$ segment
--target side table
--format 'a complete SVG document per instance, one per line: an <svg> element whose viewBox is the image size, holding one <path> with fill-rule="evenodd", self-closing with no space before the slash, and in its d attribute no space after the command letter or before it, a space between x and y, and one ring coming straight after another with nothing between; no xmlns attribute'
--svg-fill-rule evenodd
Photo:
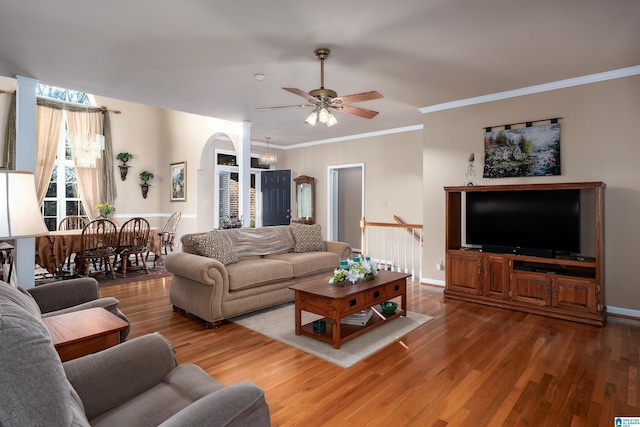
<svg viewBox="0 0 640 427"><path fill-rule="evenodd" d="M103 308L98 307L42 318L43 322L51 335L54 346L63 362L97 352L119 344L119 332L129 326L127 322Z"/></svg>

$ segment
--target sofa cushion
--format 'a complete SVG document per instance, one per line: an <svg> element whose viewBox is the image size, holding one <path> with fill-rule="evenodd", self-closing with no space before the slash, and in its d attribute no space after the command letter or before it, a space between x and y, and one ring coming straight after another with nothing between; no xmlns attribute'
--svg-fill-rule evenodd
<svg viewBox="0 0 640 427"><path fill-rule="evenodd" d="M37 318L41 318L41 312L37 303L28 292L20 287L16 288L6 282L0 281L0 299L15 304Z"/></svg>
<svg viewBox="0 0 640 427"><path fill-rule="evenodd" d="M224 388L224 386L213 378L198 366L188 364L178 366L167 375L162 382L140 395L131 399L115 408L96 417L91 420L92 426L120 426L143 425L158 425L194 402L208 395Z"/></svg>
<svg viewBox="0 0 640 427"><path fill-rule="evenodd" d="M278 253L289 252L293 249L295 243L292 235L289 226L268 226L270 227L252 228L241 228L237 229L221 230L221 232L229 236L231 240L231 244L239 257L258 256Z"/></svg>
<svg viewBox="0 0 640 427"><path fill-rule="evenodd" d="M326 251L326 245L321 234L321 228L319 224L308 225L302 224L292 223L290 227L295 241L294 252L299 253L321 251Z"/></svg>
<svg viewBox="0 0 640 427"><path fill-rule="evenodd" d="M214 230L204 234L191 237L191 240L193 245L200 255L207 257L216 259L225 265L227 265L238 262L238 257L233 249L228 235L216 230Z"/></svg>
<svg viewBox="0 0 640 427"><path fill-rule="evenodd" d="M230 291L236 291L259 286L271 283L288 280L293 277L293 265L288 262L276 259L266 258L252 258L250 259L244 259L239 263L228 266L227 270L229 281L229 287Z"/></svg>
<svg viewBox="0 0 640 427"><path fill-rule="evenodd" d="M304 253L292 253L273 255L266 257L269 259L276 259L286 261L292 264L295 278L302 277L324 272L330 273L339 266L340 258L336 253L330 252L308 252Z"/></svg>

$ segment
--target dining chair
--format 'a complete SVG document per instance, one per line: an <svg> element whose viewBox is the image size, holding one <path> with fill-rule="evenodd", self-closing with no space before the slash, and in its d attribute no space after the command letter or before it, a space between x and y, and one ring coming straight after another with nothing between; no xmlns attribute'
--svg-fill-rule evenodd
<svg viewBox="0 0 640 427"><path fill-rule="evenodd" d="M116 252L118 237L118 232L115 224L111 220L101 218L90 221L83 229L80 244L80 251L76 253L76 271L85 277L90 275L92 264L94 267L95 272L104 272L111 275L114 279L116 278L113 263Z"/></svg>
<svg viewBox="0 0 640 427"><path fill-rule="evenodd" d="M59 222L58 227L58 231L69 230L82 230L86 226L89 221L87 217L83 217L78 215L70 215L65 217ZM76 255L70 253L62 265L60 270L61 274L65 275L72 270L71 266L73 257Z"/></svg>
<svg viewBox="0 0 640 427"><path fill-rule="evenodd" d="M149 274L148 268L145 261L146 257L144 254L149 252L148 245L150 227L148 221L143 218L135 217L125 222L120 229L118 238L117 255L120 261L120 268L124 278L126 273L131 266L135 266L136 269L144 269L147 274Z"/></svg>
<svg viewBox="0 0 640 427"><path fill-rule="evenodd" d="M72 230L83 229L89 221L88 218L76 215L69 215L64 218L59 222L58 226L58 230Z"/></svg>
<svg viewBox="0 0 640 427"><path fill-rule="evenodd" d="M174 244L175 236L178 224L181 218L181 211L175 211L167 221L163 227L159 234L161 240L162 248L164 255L167 255L167 247L172 252L174 248Z"/></svg>

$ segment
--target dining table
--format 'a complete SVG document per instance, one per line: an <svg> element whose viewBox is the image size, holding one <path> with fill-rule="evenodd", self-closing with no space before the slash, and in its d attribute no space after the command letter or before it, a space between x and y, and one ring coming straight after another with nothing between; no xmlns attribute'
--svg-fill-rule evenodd
<svg viewBox="0 0 640 427"><path fill-rule="evenodd" d="M49 272L55 276L64 276L70 274L64 271L63 267L69 256L80 250L81 244L82 229L76 229L74 230L64 230L52 231L36 238L36 250L39 257L39 264ZM151 227L149 233L148 243L147 245L150 253L154 254L154 267L156 262L162 261L162 244L158 227Z"/></svg>

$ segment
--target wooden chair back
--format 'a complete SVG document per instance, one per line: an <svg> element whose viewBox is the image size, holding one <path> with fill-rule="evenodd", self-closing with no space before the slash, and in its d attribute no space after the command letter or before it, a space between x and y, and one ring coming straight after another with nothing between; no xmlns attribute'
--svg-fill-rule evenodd
<svg viewBox="0 0 640 427"><path fill-rule="evenodd" d="M163 250L165 255L167 254L167 248L169 248L172 252L177 228L179 222L181 218L181 211L175 211L172 215L167 221L159 233L161 240Z"/></svg>
<svg viewBox="0 0 640 427"><path fill-rule="evenodd" d="M145 261L147 256L143 253L148 253L148 245L150 226L147 220L143 218L136 217L126 221L120 229L119 233L117 250L120 261L120 268L124 278L126 276L126 272L133 265L140 269L144 269L148 275L148 268Z"/></svg>
<svg viewBox="0 0 640 427"><path fill-rule="evenodd" d="M118 240L118 251L121 252L125 250L131 252L146 252L148 245L150 226L147 220L143 218L136 217L126 221L120 229Z"/></svg>
<svg viewBox="0 0 640 427"><path fill-rule="evenodd" d="M78 230L82 229L86 226L89 221L88 218L76 215L70 215L62 219L58 225L58 230Z"/></svg>
<svg viewBox="0 0 640 427"><path fill-rule="evenodd" d="M80 250L76 255L76 261L84 270L84 276L88 276L89 272L90 264L103 266L107 269L106 272L110 273L115 279L115 273L113 270L113 260L110 258L115 255L118 241L118 231L116 226L111 220L99 218L89 222L83 229L81 237Z"/></svg>

